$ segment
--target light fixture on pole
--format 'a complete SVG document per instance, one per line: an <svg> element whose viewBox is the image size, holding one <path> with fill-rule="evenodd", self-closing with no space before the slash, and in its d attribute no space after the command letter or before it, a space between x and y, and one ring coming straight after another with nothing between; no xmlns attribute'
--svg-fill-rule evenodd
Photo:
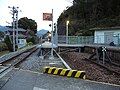
<svg viewBox="0 0 120 90"><path fill-rule="evenodd" d="M66 24L66 44L68 44L68 29L69 21L67 19Z"/></svg>

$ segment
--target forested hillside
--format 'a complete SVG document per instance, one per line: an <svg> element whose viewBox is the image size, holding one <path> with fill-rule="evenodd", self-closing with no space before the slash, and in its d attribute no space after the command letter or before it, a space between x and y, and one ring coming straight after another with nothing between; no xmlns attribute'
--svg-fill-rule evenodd
<svg viewBox="0 0 120 90"><path fill-rule="evenodd" d="M109 27L120 26L120 0L74 0L73 3L73 5L63 12L58 19L58 34L61 35L65 35L66 31L66 21L68 20L70 21L69 26L69 35L93 35L93 31L89 30L91 28L100 28Z"/></svg>

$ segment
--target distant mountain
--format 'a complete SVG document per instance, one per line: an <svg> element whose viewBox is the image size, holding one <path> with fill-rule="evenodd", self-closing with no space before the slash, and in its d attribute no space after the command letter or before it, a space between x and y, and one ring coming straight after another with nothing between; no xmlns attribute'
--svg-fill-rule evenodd
<svg viewBox="0 0 120 90"><path fill-rule="evenodd" d="M37 36L43 37L42 36L44 35L48 32L50 31L43 29L38 31L37 32Z"/></svg>
<svg viewBox="0 0 120 90"><path fill-rule="evenodd" d="M0 31L5 32L7 29L7 27L3 26L0 25Z"/></svg>

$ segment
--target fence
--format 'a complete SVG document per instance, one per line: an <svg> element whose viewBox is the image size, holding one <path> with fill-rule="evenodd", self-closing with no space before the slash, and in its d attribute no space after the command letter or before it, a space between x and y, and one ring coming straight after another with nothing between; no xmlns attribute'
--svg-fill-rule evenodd
<svg viewBox="0 0 120 90"><path fill-rule="evenodd" d="M67 36L69 37L63 36L58 36L58 43L63 44L61 43L70 44L93 44L94 42L94 36Z"/></svg>
<svg viewBox="0 0 120 90"><path fill-rule="evenodd" d="M103 44L108 45L112 42L114 42L114 44L118 46L119 44L120 46L120 36L116 34L117 35L114 35L110 37L106 35L102 35L92 36L67 36L69 37L65 36L58 36L58 43L61 44L101 44L105 45Z"/></svg>

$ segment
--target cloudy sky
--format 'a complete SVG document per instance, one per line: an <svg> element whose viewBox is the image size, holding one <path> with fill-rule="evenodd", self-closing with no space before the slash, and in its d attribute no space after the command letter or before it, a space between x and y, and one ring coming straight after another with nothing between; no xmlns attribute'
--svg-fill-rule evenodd
<svg viewBox="0 0 120 90"><path fill-rule="evenodd" d="M10 11L11 9L7 7L9 6L13 7L11 6L19 7L19 11L21 10L21 12L19 12L19 17L19 18L23 17L27 17L32 19L36 21L38 25L38 30L42 29L46 29L51 31L51 27L50 29L49 24L52 22L48 21L43 21L42 18L42 13L51 13L53 8L54 15L53 13L54 21L55 23L57 20L57 19L63 10L65 10L67 6L71 6L73 4L67 1L72 1L70 0L0 0L0 25L5 26L5 25L9 25L9 24L5 22L7 22L11 23L12 21L12 14L11 16Z"/></svg>

